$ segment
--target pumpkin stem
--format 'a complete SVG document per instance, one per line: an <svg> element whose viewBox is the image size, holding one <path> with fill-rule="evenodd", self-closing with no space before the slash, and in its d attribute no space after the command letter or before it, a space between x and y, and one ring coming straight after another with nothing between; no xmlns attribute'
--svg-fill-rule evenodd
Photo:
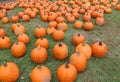
<svg viewBox="0 0 120 82"><path fill-rule="evenodd" d="M66 62L65 64L65 68L69 68L69 64L68 66L69 62Z"/></svg>
<svg viewBox="0 0 120 82"><path fill-rule="evenodd" d="M39 23L38 27L40 28L41 26Z"/></svg>
<svg viewBox="0 0 120 82"><path fill-rule="evenodd" d="M2 40L3 39L6 37L2 36Z"/></svg>
<svg viewBox="0 0 120 82"><path fill-rule="evenodd" d="M3 66L6 67L7 66L7 62L3 62Z"/></svg>
<svg viewBox="0 0 120 82"><path fill-rule="evenodd" d="M76 35L80 36L82 34L79 33Z"/></svg>
<svg viewBox="0 0 120 82"><path fill-rule="evenodd" d="M40 37L41 40L43 40L43 37Z"/></svg>
<svg viewBox="0 0 120 82"><path fill-rule="evenodd" d="M37 65L39 66L36 68L41 69L41 65Z"/></svg>
<svg viewBox="0 0 120 82"><path fill-rule="evenodd" d="M62 46L62 42L61 41L58 45L60 48Z"/></svg>
<svg viewBox="0 0 120 82"><path fill-rule="evenodd" d="M102 46L102 41L99 41L99 45Z"/></svg>

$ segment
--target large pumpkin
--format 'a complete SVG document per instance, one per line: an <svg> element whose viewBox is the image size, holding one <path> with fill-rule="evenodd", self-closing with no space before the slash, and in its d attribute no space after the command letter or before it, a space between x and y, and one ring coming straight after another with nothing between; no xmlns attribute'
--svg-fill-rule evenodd
<svg viewBox="0 0 120 82"><path fill-rule="evenodd" d="M58 68L56 72L57 77L59 81L60 82L74 82L77 76L77 70L76 69L72 64L66 63L67 64L63 64L59 67Z"/></svg>
<svg viewBox="0 0 120 82"><path fill-rule="evenodd" d="M49 69L45 66L38 66L36 67L32 70L32 71L30 75L31 81L32 82L50 82L51 78L51 73Z"/></svg>
<svg viewBox="0 0 120 82"><path fill-rule="evenodd" d="M104 42L100 41L99 42L95 42L92 46L92 50L93 56L98 57L96 58L101 58L105 56L107 52L107 46Z"/></svg>
<svg viewBox="0 0 120 82"><path fill-rule="evenodd" d="M85 22L84 25L84 29L88 31L92 30L94 27L93 23L89 21L87 22Z"/></svg>
<svg viewBox="0 0 120 82"><path fill-rule="evenodd" d="M80 43L80 44L76 46L76 51L77 49L80 53L85 55L87 59L90 59L92 55L92 50L90 46L86 43Z"/></svg>
<svg viewBox="0 0 120 82"><path fill-rule="evenodd" d="M18 67L15 63L11 62L6 62L0 66L0 81L3 82L16 82L20 75L20 71Z"/></svg>
<svg viewBox="0 0 120 82"><path fill-rule="evenodd" d="M48 54L46 49L42 47L41 48L39 44L39 46L35 48L31 51L31 58L33 62L38 63L42 63L46 61L48 57Z"/></svg>

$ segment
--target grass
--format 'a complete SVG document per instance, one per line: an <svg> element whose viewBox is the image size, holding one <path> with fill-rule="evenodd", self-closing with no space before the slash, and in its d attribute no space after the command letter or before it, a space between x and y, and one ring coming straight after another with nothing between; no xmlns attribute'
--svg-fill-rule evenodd
<svg viewBox="0 0 120 82"><path fill-rule="evenodd" d="M66 32L65 33L65 38L61 41L68 45L69 51L69 53L67 59L63 61L59 61L54 58L52 54L52 50L55 44L59 42L55 42L52 38L52 36L47 35L46 37L49 41L50 46L49 47L48 52L49 56L46 62L41 64L46 66L51 70L52 74L52 81L50 82L58 82L56 75L56 69L62 64L66 61L68 61L69 57L74 51L75 46L71 43L71 38L75 32L80 32L84 35L86 39L88 44L91 45L96 41L98 40L102 40L107 44L108 48L108 52L104 58L100 59L94 58L96 57L91 57L91 58L88 62L88 64L86 70L83 72L78 74L77 78L75 82L120 82L120 78L119 80L120 74L120 52L120 22L119 24L120 18L120 12L118 11L113 10L112 14L106 15L105 16L105 26L101 27L102 26L93 26L95 27L94 30L87 32L89 31L84 31L84 29L81 29L77 30L73 28L73 23L68 23L69 30ZM35 48L35 43L36 39L33 32L34 32L34 30L37 26L39 24L46 28L48 27L48 23L44 22L43 23L38 15L36 19L31 19L31 21L29 22L22 22L22 20L19 22L22 24L26 27L27 31L27 33L30 37L31 41L31 43L27 45L27 51L24 57L18 59L13 57L10 51L10 48L5 50L1 50L0 48L0 64L2 64L4 62L12 61L16 63L19 67L21 72L21 77L25 77L24 81L20 78L19 79L17 82L30 82L30 78L29 75L33 68L39 64L37 64L33 63L30 58L30 56L31 50ZM11 30L11 26L12 22L10 22L7 24L2 24L1 21L0 22L5 30L7 31L7 35L11 38L12 42L12 44L15 42L17 37L14 34ZM9 18L13 15L18 15L16 14L20 11L22 11L25 9L19 9L18 7L8 12L8 16ZM80 18L81 20L82 16L82 14ZM94 20L93 21L94 23Z"/></svg>

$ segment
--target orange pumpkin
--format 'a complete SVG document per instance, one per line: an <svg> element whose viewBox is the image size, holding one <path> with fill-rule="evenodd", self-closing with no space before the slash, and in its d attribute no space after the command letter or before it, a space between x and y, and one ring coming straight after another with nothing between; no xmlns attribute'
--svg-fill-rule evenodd
<svg viewBox="0 0 120 82"><path fill-rule="evenodd" d="M118 4L115 6L115 10L116 10L120 11L120 4Z"/></svg>
<svg viewBox="0 0 120 82"><path fill-rule="evenodd" d="M39 25L39 27L34 30L34 34L37 38L41 37L45 37L46 36L46 32L45 28L44 28Z"/></svg>
<svg viewBox="0 0 120 82"><path fill-rule="evenodd" d="M0 81L5 82L16 82L18 79L20 75L20 71L18 67L15 63L11 62L6 62L0 66Z"/></svg>
<svg viewBox="0 0 120 82"><path fill-rule="evenodd" d="M29 22L30 20L30 19L29 15L23 15L22 18L24 22Z"/></svg>
<svg viewBox="0 0 120 82"><path fill-rule="evenodd" d="M77 49L80 53L85 55L87 59L90 59L92 55L92 50L90 46L86 43L80 43L80 44L76 46L76 51Z"/></svg>
<svg viewBox="0 0 120 82"><path fill-rule="evenodd" d="M58 41L64 39L64 32L61 30L55 30L52 35L53 39L56 41Z"/></svg>
<svg viewBox="0 0 120 82"><path fill-rule="evenodd" d="M77 45L84 42L85 41L85 37L81 34L79 33L78 33L74 34L74 36L72 38L72 42L76 45Z"/></svg>
<svg viewBox="0 0 120 82"><path fill-rule="evenodd" d="M34 68L31 73L30 76L32 82L50 82L51 78L51 73L49 69L45 66L38 66Z"/></svg>
<svg viewBox="0 0 120 82"><path fill-rule="evenodd" d="M64 22L64 18L62 16L58 16L56 19L56 20L59 24L59 22Z"/></svg>
<svg viewBox="0 0 120 82"><path fill-rule="evenodd" d="M107 46L104 42L100 41L99 42L95 42L92 46L92 50L93 56L98 57L96 58L101 58L105 56L107 52Z"/></svg>
<svg viewBox="0 0 120 82"><path fill-rule="evenodd" d="M1 36L0 39L0 49L5 49L10 47L11 43L11 41L9 37L5 36Z"/></svg>
<svg viewBox="0 0 120 82"><path fill-rule="evenodd" d="M57 26L57 22L55 21L50 21L49 23L49 27L53 27L56 28Z"/></svg>
<svg viewBox="0 0 120 82"><path fill-rule="evenodd" d="M63 43L59 43L55 45L53 49L53 54L56 59L60 60L64 60L68 55L68 49L66 44Z"/></svg>
<svg viewBox="0 0 120 82"><path fill-rule="evenodd" d="M84 54L82 54L78 51L77 51L70 56L70 64L74 65L79 73L80 72L81 72L85 70L87 65L87 59Z"/></svg>
<svg viewBox="0 0 120 82"><path fill-rule="evenodd" d="M84 17L83 15L83 19L85 22L90 21L91 17L90 13L86 12L88 13L85 13Z"/></svg>
<svg viewBox="0 0 120 82"><path fill-rule="evenodd" d="M29 44L30 43L30 39L28 35L23 33L20 31L21 33L22 34L18 35L17 40L20 42L24 42L22 43Z"/></svg>
<svg viewBox="0 0 120 82"><path fill-rule="evenodd" d="M22 42L16 42L12 45L11 50L11 52L14 57L19 58L24 56L26 52L26 47L24 43Z"/></svg>
<svg viewBox="0 0 120 82"><path fill-rule="evenodd" d="M83 24L81 21L75 21L74 26L75 29L79 29L82 28Z"/></svg>
<svg viewBox="0 0 120 82"><path fill-rule="evenodd" d="M95 21L96 24L102 26L103 26L105 22L103 17L97 17Z"/></svg>
<svg viewBox="0 0 120 82"><path fill-rule="evenodd" d="M68 29L68 25L64 22L60 23L58 23L57 28L58 29L62 30L63 31L67 31Z"/></svg>
<svg viewBox="0 0 120 82"><path fill-rule="evenodd" d="M35 43L36 47L40 45L42 47L46 48L46 50L49 46L49 43L47 39L45 38L41 38L43 37L39 38L38 38Z"/></svg>
<svg viewBox="0 0 120 82"><path fill-rule="evenodd" d="M12 20L13 23L15 23L19 22L19 17L17 16L12 16L11 20Z"/></svg>
<svg viewBox="0 0 120 82"><path fill-rule="evenodd" d="M26 33L26 30L24 26L18 23L16 27L16 24L14 28L12 28L14 32L16 35L20 35L21 34L19 31L23 32L22 33Z"/></svg>
<svg viewBox="0 0 120 82"><path fill-rule="evenodd" d="M61 64L63 65L59 66L56 72L57 77L59 81L60 82L74 82L77 76L77 72L76 68L71 64L67 63L65 64Z"/></svg>
<svg viewBox="0 0 120 82"><path fill-rule="evenodd" d="M84 29L88 31L92 30L94 27L92 22L88 21L89 22L85 22L84 25Z"/></svg>
<svg viewBox="0 0 120 82"><path fill-rule="evenodd" d="M39 46L35 48L31 51L31 60L36 63L42 63L46 61L48 57L48 54L46 49L42 47L41 48L39 44Z"/></svg>
<svg viewBox="0 0 120 82"><path fill-rule="evenodd" d="M50 35L54 32L55 28L53 27L48 27L46 30L47 34Z"/></svg>
<svg viewBox="0 0 120 82"><path fill-rule="evenodd" d="M24 12L19 12L18 15L19 19L20 17L21 19L24 14Z"/></svg>
<svg viewBox="0 0 120 82"><path fill-rule="evenodd" d="M6 36L6 33L5 28L4 30L0 24L0 37L5 36Z"/></svg>
<svg viewBox="0 0 120 82"><path fill-rule="evenodd" d="M2 23L7 24L9 21L10 20L6 17L3 17L2 19Z"/></svg>

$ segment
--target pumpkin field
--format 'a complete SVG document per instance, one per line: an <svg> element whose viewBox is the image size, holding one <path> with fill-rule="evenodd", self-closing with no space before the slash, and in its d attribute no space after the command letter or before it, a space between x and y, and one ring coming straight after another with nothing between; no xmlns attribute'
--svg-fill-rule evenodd
<svg viewBox="0 0 120 82"><path fill-rule="evenodd" d="M120 82L120 0L0 0L0 82Z"/></svg>

